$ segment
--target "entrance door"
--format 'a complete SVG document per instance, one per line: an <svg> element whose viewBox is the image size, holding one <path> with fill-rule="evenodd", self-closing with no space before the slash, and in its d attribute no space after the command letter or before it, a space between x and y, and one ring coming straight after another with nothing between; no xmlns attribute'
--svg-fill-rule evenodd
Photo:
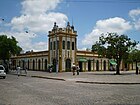
<svg viewBox="0 0 140 105"><path fill-rule="evenodd" d="M96 70L99 71L99 61L97 59L96 66Z"/></svg>
<svg viewBox="0 0 140 105"><path fill-rule="evenodd" d="M40 68L41 62L39 58L38 65L38 70L40 70Z"/></svg>
<svg viewBox="0 0 140 105"><path fill-rule="evenodd" d="M66 71L69 71L67 72L71 71L71 60L70 59L66 59L66 64L65 68L66 66Z"/></svg>
<svg viewBox="0 0 140 105"><path fill-rule="evenodd" d="M47 70L47 59L45 59L45 70Z"/></svg>
<svg viewBox="0 0 140 105"><path fill-rule="evenodd" d="M33 70L35 70L35 61L33 59Z"/></svg>
<svg viewBox="0 0 140 105"><path fill-rule="evenodd" d="M82 72L83 70L82 62L80 60L79 62L79 66L80 70L78 71Z"/></svg>
<svg viewBox="0 0 140 105"><path fill-rule="evenodd" d="M28 71L30 68L30 61L28 59Z"/></svg>
<svg viewBox="0 0 140 105"><path fill-rule="evenodd" d="M56 72L56 59L53 59L53 67L52 72Z"/></svg>
<svg viewBox="0 0 140 105"><path fill-rule="evenodd" d="M88 71L91 71L91 62L92 61L88 60Z"/></svg>
<svg viewBox="0 0 140 105"><path fill-rule="evenodd" d="M104 71L106 71L106 63L105 59L103 64L104 68Z"/></svg>

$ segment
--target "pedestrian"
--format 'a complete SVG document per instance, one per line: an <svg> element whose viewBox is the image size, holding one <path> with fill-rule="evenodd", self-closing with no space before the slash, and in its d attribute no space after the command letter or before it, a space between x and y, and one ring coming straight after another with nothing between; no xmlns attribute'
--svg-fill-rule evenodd
<svg viewBox="0 0 140 105"><path fill-rule="evenodd" d="M50 66L49 71L51 74L52 70L52 66Z"/></svg>
<svg viewBox="0 0 140 105"><path fill-rule="evenodd" d="M73 75L75 75L76 66L75 63L73 63L72 68Z"/></svg>
<svg viewBox="0 0 140 105"><path fill-rule="evenodd" d="M17 66L17 74L19 77L21 73L20 69L20 66Z"/></svg>
<svg viewBox="0 0 140 105"><path fill-rule="evenodd" d="M79 75L79 73L80 69L78 65L76 67L77 75Z"/></svg>
<svg viewBox="0 0 140 105"><path fill-rule="evenodd" d="M25 67L25 73L27 76L27 64Z"/></svg>

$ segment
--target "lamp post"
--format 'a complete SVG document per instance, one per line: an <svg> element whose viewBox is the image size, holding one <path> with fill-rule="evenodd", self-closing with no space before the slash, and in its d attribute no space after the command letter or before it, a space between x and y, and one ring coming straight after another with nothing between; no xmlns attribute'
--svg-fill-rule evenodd
<svg viewBox="0 0 140 105"><path fill-rule="evenodd" d="M56 40L55 44L56 50L56 66L55 64L56 68L56 73L58 73L58 47L57 43L58 45L57 38L57 34L56 33L57 29L56 22L54 24L54 32Z"/></svg>

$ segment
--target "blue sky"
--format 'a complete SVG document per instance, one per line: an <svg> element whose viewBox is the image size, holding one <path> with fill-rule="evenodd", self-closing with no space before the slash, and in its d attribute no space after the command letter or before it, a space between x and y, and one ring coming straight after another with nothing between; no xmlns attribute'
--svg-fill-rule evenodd
<svg viewBox="0 0 140 105"><path fill-rule="evenodd" d="M48 48L48 31L52 29L55 21L59 27L65 27L68 21L75 26L75 29L78 33L78 49L83 50L87 48L91 48L92 44L94 44L102 33L111 32L116 32L121 35L121 34L125 34L129 36L132 40L140 41L140 0L0 0L0 18L5 20L4 21L0 20L0 35L5 34L9 36L9 37L12 36L16 37L18 41L20 46L22 47L24 51L32 50L37 51L47 50ZM140 48L140 44L139 43L138 48ZM30 32L28 33L24 32L26 31Z"/></svg>

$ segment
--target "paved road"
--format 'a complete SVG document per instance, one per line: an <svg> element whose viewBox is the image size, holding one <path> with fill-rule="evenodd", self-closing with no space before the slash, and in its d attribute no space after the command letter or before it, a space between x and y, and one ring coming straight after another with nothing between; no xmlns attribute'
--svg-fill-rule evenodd
<svg viewBox="0 0 140 105"><path fill-rule="evenodd" d="M51 79L35 78L28 76L27 77L23 76L18 77L15 75L7 75L7 77L4 81L4 79L0 79L0 105L139 105L140 101L140 93L139 88L140 90L140 85L138 84L129 85L117 84L97 84L77 83L71 80L63 81ZM51 75L56 75L54 74L48 74Z"/></svg>
<svg viewBox="0 0 140 105"><path fill-rule="evenodd" d="M121 75L115 75L115 71L109 72L111 71L107 71L91 72L80 72L80 75L77 75L73 76L71 72L67 72L55 73L51 73L39 71L28 71L28 72L27 76L32 77L44 78L53 79L58 79L66 81L82 82L86 82L98 84L102 83L105 84L103 83L114 84L140 84L140 74L138 75L135 74L135 71L121 71ZM11 74L15 74L17 72L11 72ZM25 74L23 70L22 72L23 76Z"/></svg>

